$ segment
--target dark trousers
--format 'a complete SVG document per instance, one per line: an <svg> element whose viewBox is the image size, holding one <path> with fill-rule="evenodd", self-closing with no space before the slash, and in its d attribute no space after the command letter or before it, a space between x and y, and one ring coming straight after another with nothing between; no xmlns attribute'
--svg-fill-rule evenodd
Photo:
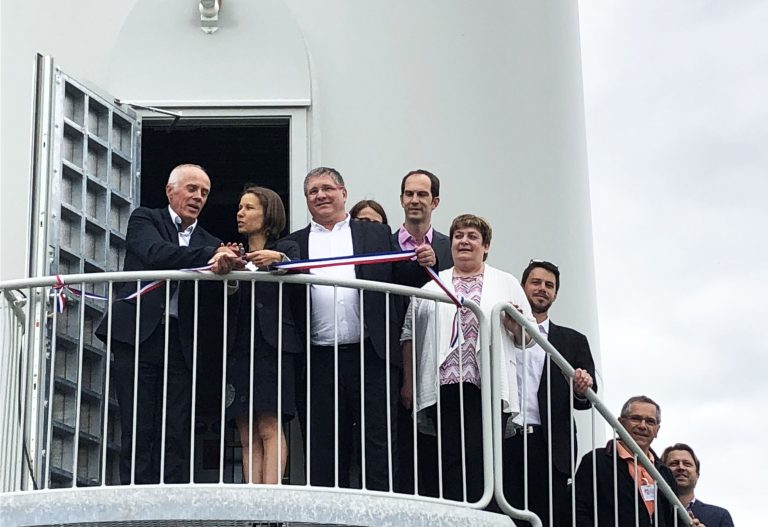
<svg viewBox="0 0 768 527"><path fill-rule="evenodd" d="M462 461L460 384L444 385L440 386L441 446L443 498L460 501L464 500L464 483L466 479L466 499L470 502L478 501L482 497L484 480L483 473L481 395L480 389L472 384L463 382L464 434L464 452ZM438 492L437 438L418 433L419 463L419 494L437 497ZM437 408L434 406L425 410L433 412L433 419L437 427ZM465 471L463 463L467 466Z"/></svg>
<svg viewBox="0 0 768 527"><path fill-rule="evenodd" d="M149 338L140 345L138 369L136 425L135 469L134 480L135 484L151 484L160 482L161 448L163 423L162 414L164 395L164 354L165 326L159 325ZM167 399L165 427L164 481L168 483L183 483L189 481L190 425L191 407L191 372L183 355L179 339L177 322L171 318L169 329ZM114 361L112 372L120 412L121 434L120 467L120 479L122 484L130 484L132 463L134 379L135 364L134 346L113 341Z"/></svg>
<svg viewBox="0 0 768 527"><path fill-rule="evenodd" d="M310 368L307 374L310 378L310 399L308 403L309 429L304 425L305 436L309 433L310 483L317 486L334 486L336 478L335 469L338 462L338 486L350 487L349 475L354 451L362 453L360 433L363 424L360 416L364 415L364 442L365 454L361 462L361 480L363 488L374 490L390 490L389 448L392 448L392 465L397 463L397 445L391 438L396 436L396 391L399 371L390 365L390 383L388 388L386 380L386 363L376 353L371 343L365 340L363 387L364 403L361 403L360 345L356 344L340 345L338 355L338 383L336 384L334 374L334 347L312 346ZM391 436L387 434L388 392L392 419ZM335 427L336 419L338 423L338 443L336 443ZM338 413L334 412L338 403Z"/></svg>
<svg viewBox="0 0 768 527"><path fill-rule="evenodd" d="M548 447L543 429L539 426L533 426L533 433L527 433L528 471L528 509L538 515L544 526L571 526L571 495L568 483L569 475L561 472L553 465L552 474L553 522L550 524L549 507ZM523 434L519 433L513 437L503 440L503 464L504 494L510 504L519 509L524 509L524 472L523 457L524 453Z"/></svg>

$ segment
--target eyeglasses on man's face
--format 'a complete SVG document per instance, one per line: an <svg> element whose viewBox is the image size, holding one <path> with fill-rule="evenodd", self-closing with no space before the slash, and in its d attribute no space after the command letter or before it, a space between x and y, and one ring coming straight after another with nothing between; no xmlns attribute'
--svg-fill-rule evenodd
<svg viewBox="0 0 768 527"><path fill-rule="evenodd" d="M655 427L659 424L656 418L651 417L647 417L639 415L635 415L631 415L623 416L624 419L628 421L635 426L639 425L644 422L647 426L651 427Z"/></svg>
<svg viewBox="0 0 768 527"><path fill-rule="evenodd" d="M307 190L306 195L310 197L316 197L321 191L324 194L329 194L337 191L344 187L340 186L326 185L320 185L322 186L313 187Z"/></svg>

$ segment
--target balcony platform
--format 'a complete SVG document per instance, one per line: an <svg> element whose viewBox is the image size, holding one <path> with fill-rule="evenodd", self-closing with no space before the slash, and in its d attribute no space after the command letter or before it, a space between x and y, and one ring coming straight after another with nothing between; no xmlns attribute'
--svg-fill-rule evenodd
<svg viewBox="0 0 768 527"><path fill-rule="evenodd" d="M331 525L396 527L417 526L439 526L474 527L478 525L508 527L515 524L504 515L469 508L453 502L393 494L375 493L344 489L324 489L290 486L197 484L193 485L151 485L42 490L0 494L0 525L7 527L57 526L100 527L245 527L264 525Z"/></svg>

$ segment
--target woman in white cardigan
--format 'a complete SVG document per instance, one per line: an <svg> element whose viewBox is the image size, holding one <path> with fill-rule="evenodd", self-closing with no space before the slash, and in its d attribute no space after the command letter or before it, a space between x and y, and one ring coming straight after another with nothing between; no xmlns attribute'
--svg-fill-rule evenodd
<svg viewBox="0 0 768 527"><path fill-rule="evenodd" d="M482 455L482 434L479 350L481 337L490 339L490 335L480 335L477 317L467 308L456 309L453 305L415 298L408 309L402 335L404 376L401 397L406 408L416 407L419 433L419 491L425 495L438 496L437 441L428 437L437 435L437 393L439 388L443 489L443 498L464 501L463 480L466 479L466 501L475 502L482 496L483 482ZM446 287L458 296L470 299L479 304L484 315L490 317L493 306L500 302L510 302L530 318L531 310L523 290L516 278L485 263L490 246L492 229L482 217L466 214L454 218L450 230L451 245L454 267L441 272L440 277ZM506 375L501 375L502 410L514 417L519 411L515 365L513 326L509 317L504 315L491 323L502 329L502 348L494 350L498 364L507 364ZM462 468L460 392L463 392L464 429L466 474ZM460 318L461 338L455 338L456 316ZM415 406L413 394L413 372L414 356L416 368ZM436 283L432 282L424 286L425 290L440 291Z"/></svg>

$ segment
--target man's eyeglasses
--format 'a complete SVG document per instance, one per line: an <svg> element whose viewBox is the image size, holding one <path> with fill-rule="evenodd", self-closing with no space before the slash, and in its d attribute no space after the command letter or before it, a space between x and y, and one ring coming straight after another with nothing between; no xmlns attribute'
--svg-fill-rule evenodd
<svg viewBox="0 0 768 527"><path fill-rule="evenodd" d="M332 193L342 188L341 186L323 185L324 186L309 188L306 194L307 196L314 197L318 195L321 191L325 194Z"/></svg>
<svg viewBox="0 0 768 527"><path fill-rule="evenodd" d="M644 422L647 426L654 427L658 425L658 421L652 417L648 417L637 415L627 415L622 417L627 420L634 425L639 425Z"/></svg>

